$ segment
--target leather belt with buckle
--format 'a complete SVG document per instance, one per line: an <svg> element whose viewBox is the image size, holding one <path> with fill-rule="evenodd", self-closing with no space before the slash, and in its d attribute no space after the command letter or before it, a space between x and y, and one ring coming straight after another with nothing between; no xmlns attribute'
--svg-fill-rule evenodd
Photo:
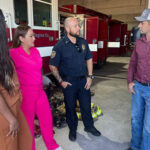
<svg viewBox="0 0 150 150"><path fill-rule="evenodd" d="M150 83L144 83L137 81L138 82L144 86L150 86Z"/></svg>

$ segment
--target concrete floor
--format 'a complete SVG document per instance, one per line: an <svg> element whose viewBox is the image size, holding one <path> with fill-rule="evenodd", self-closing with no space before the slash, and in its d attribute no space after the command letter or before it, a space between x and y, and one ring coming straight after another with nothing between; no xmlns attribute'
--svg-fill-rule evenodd
<svg viewBox="0 0 150 150"><path fill-rule="evenodd" d="M79 121L77 138L77 142L70 142L68 138L68 133L69 131L67 127L60 129L54 128L55 132L55 138L59 145L60 144L63 150L124 150L128 147L131 136L130 116L131 100L131 96L128 92L126 79L127 75L127 70L130 57L109 57L106 64L99 69L94 69L95 78L92 85L91 89L95 91L95 95L92 97L92 101L96 104L99 105L103 112L103 116L100 116L96 122L95 120L95 127L102 132L102 136L97 138L91 135L84 132L84 127L81 121ZM43 142L42 137L36 139L36 144L37 150L46 150L45 146ZM114 146L116 148L111 148Z"/></svg>

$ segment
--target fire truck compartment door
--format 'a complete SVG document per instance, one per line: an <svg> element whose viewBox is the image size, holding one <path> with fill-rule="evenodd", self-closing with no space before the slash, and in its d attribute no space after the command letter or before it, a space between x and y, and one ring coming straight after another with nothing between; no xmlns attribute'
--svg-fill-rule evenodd
<svg viewBox="0 0 150 150"><path fill-rule="evenodd" d="M98 31L99 19L96 15L96 17L90 17L86 18L86 29L85 27L86 33L86 39L89 44L97 44L98 42Z"/></svg>

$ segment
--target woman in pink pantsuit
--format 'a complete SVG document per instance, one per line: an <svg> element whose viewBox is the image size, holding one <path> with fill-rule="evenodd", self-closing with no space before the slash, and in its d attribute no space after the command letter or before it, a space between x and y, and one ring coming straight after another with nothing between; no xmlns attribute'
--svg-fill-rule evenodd
<svg viewBox="0 0 150 150"><path fill-rule="evenodd" d="M34 123L35 113L38 117L43 138L43 139L48 150L61 150L61 148L56 142L53 137L53 133L52 116L50 108L47 97L43 89L42 80L41 67L42 69L42 59L40 55L38 50L34 47L34 43L35 39L33 31L29 26L25 25L21 25L17 27L17 28L14 35L13 47L14 48L10 50L10 54L15 64L16 69L20 83L20 88L22 92L23 99L22 103L21 108L26 118L31 131L33 138L34 136ZM32 150L35 150L35 140L33 140L33 145Z"/></svg>

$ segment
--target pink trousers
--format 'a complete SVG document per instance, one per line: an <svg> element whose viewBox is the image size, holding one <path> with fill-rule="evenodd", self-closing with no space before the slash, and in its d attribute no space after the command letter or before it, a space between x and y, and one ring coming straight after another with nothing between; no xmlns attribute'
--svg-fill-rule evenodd
<svg viewBox="0 0 150 150"><path fill-rule="evenodd" d="M33 143L32 150L35 150L35 146L34 131L34 124L35 114L37 115L40 125L42 136L44 141L47 148L47 150L54 150L60 146L56 143L56 142L53 136L53 128L52 115L49 103L46 95L45 92L42 87L40 88L36 86L22 86L21 89L23 98L21 108L24 114L27 121L33 137Z"/></svg>

